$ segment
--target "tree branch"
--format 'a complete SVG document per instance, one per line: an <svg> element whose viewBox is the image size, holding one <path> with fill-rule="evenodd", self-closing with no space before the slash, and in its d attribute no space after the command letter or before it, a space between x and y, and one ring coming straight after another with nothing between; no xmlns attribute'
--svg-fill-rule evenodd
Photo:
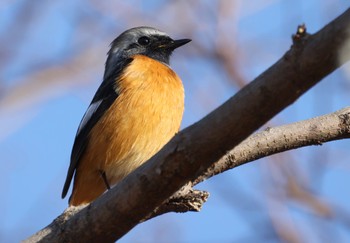
<svg viewBox="0 0 350 243"><path fill-rule="evenodd" d="M299 38L295 39L292 47L279 61L221 106L198 122L177 134L161 151L115 186L92 203L67 219L61 221L57 220L27 240L27 242L111 242L120 238L139 223L189 181L194 181L196 175L204 173L211 165L225 155L227 151L233 148L284 108L291 104L305 92L347 60L338 61L338 53L347 38L350 21L350 10L347 11L314 35L303 35Z"/></svg>
<svg viewBox="0 0 350 243"><path fill-rule="evenodd" d="M333 113L303 121L267 129L252 135L234 148L218 161L208 168L208 170L193 181L193 186L217 174L255 160L285 151L312 145L321 145L326 142L342 139L350 137L350 107L348 107Z"/></svg>
<svg viewBox="0 0 350 243"><path fill-rule="evenodd" d="M209 194L204 191L193 190L192 187L201 182L211 177L236 167L252 161L278 153L289 150L312 145L322 145L322 143L338 140L350 137L350 107L348 107L333 113L290 124L267 129L252 135L234 148L218 161L208 168L208 170L193 181L190 182L180 190L167 201L158 208L149 216L145 220L155 217L168 212L176 212L199 211L208 198Z"/></svg>

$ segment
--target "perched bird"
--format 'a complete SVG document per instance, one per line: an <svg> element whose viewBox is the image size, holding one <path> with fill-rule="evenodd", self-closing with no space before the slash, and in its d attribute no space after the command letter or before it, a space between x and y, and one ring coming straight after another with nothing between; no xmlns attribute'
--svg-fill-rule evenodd
<svg viewBox="0 0 350 243"><path fill-rule="evenodd" d="M69 200L69 205L75 206L91 202L155 154L178 132L183 115L184 105L184 91L182 83L179 77L169 66L169 60L173 50L191 41L190 39L173 40L165 33L152 27L137 27L125 31L112 42L106 63L103 80L79 125L72 151L69 169L62 193L62 199L66 196L74 174L74 180L72 194Z"/></svg>

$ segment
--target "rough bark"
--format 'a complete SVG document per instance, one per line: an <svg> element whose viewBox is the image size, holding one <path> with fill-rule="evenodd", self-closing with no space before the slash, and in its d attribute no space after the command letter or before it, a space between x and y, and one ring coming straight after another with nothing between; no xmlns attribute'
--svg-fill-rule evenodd
<svg viewBox="0 0 350 243"><path fill-rule="evenodd" d="M268 128L264 131L259 132L250 136L245 140L230 151L216 163L211 166L208 170L193 181L193 186L213 176L229 169L231 169L241 165L267 156L285 151L307 146L316 145L321 145L326 142L348 138L350 137L350 106L333 113L317 117L307 120L272 128Z"/></svg>
<svg viewBox="0 0 350 243"><path fill-rule="evenodd" d="M218 161L208 168L206 172L199 176L194 180L190 182L153 212L146 220L168 212L176 212L199 211L208 198L209 193L204 191L193 190L192 187L199 183L208 179L211 177L236 167L261 158L285 151L303 147L315 145L319 146L327 142L348 138L350 137L350 106L333 113L294 123L266 129L250 136L230 151Z"/></svg>

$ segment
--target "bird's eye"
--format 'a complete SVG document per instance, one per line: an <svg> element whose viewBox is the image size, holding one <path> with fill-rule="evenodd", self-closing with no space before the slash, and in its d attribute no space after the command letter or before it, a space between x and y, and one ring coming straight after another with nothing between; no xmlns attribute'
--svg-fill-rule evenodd
<svg viewBox="0 0 350 243"><path fill-rule="evenodd" d="M150 38L146 36L142 36L144 37L140 37L138 40L138 43L143 46L147 46L150 42Z"/></svg>

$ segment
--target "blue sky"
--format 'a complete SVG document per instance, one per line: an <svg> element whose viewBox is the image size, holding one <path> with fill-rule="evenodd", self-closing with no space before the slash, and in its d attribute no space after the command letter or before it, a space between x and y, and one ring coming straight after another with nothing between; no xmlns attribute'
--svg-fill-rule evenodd
<svg viewBox="0 0 350 243"><path fill-rule="evenodd" d="M0 61L0 148L2 175L0 179L1 204L3 211L0 223L0 242L16 242L27 237L48 224L67 207L67 199L60 198L62 188L69 162L70 152L79 122L101 80L108 45L120 32L130 27L140 25L155 25L176 38L192 37L194 43L179 49L172 57L172 66L183 79L186 92L186 107L182 128L192 124L233 95L238 89L219 63L195 50L196 42L210 50L218 33L224 34L235 40L233 49L240 75L248 82L278 60L291 45L291 36L298 24L305 23L310 33L314 33L350 6L346 0L306 1L236 1L229 16L221 22L220 28L228 29L224 33L214 28L216 19L210 15L210 5L216 6L216 1L204 1L198 4L207 15L199 15L200 10L184 9L180 13L191 12L188 24L196 26L188 37L181 19L176 22L176 4L162 1L120 3L121 11L116 4L106 0L98 4L93 1L68 1L53 2L47 1L31 6L30 1L6 1L0 4L0 52L4 54ZM123 238L120 242L239 242L246 240L253 242L265 239L275 239L277 232L266 229L263 225L271 221L265 199L270 191L268 173L273 163L268 160L260 160L224 173L201 184L197 188L209 191L211 196L200 213L170 214L153 219L138 226ZM325 200L348 212L350 196L346 186L350 184L348 160L350 143L344 140L317 147L307 148L289 152L279 163L295 163L300 178L313 179L318 178L321 183L307 183ZM349 79L343 67L328 77L273 120L274 125L288 123L332 112L349 105ZM350 241L349 225L342 224L341 220L330 223L309 215L308 210L293 202L288 202L288 208L299 229L309 242L319 241L310 223L317 225L317 229L326 228L338 242ZM328 162L315 178L312 172L314 167L325 158ZM160 8L165 11L155 15ZM128 18L128 14L135 18Z"/></svg>

